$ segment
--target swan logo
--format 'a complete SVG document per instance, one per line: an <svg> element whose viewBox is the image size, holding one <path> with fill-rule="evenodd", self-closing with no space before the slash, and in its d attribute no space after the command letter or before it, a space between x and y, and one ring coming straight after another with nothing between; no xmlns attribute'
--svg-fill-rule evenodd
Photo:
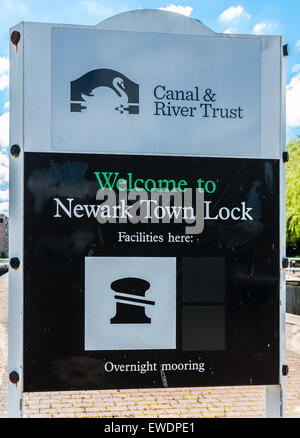
<svg viewBox="0 0 300 438"><path fill-rule="evenodd" d="M114 91L120 99L120 105L114 108L115 110L120 112L120 114L139 114L139 85L132 81L122 74L114 70L108 69L96 69L87 73L75 80L71 81L70 86L71 101L70 108L70 112L81 112L88 107L82 103L86 103L84 96L93 97L94 95L92 91L99 87L107 87Z"/></svg>

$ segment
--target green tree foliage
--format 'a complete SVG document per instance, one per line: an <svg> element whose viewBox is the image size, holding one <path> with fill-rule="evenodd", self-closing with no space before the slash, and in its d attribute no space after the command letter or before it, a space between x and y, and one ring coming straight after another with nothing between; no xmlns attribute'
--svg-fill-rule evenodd
<svg viewBox="0 0 300 438"><path fill-rule="evenodd" d="M286 170L286 232L287 254L289 256L293 256L300 255L300 136L297 138L292 140L288 143L287 148L290 158Z"/></svg>

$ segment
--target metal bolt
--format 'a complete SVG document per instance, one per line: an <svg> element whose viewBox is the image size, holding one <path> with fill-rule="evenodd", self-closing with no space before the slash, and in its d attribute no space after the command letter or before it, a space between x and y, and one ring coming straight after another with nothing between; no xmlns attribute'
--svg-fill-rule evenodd
<svg viewBox="0 0 300 438"><path fill-rule="evenodd" d="M10 259L10 265L14 270L15 268L15 270L19 268L20 264L20 260L16 257L14 257Z"/></svg>
<svg viewBox="0 0 300 438"><path fill-rule="evenodd" d="M283 48L283 56L288 56L289 52L289 49L288 44L284 44L282 48Z"/></svg>
<svg viewBox="0 0 300 438"><path fill-rule="evenodd" d="M9 379L11 383L16 384L19 382L19 374L15 371L11 372L9 375Z"/></svg>
<svg viewBox="0 0 300 438"><path fill-rule="evenodd" d="M287 376L289 372L289 366L287 365L283 365L282 368L282 372L283 376Z"/></svg>
<svg viewBox="0 0 300 438"><path fill-rule="evenodd" d="M20 40L21 36L20 32L15 30L11 33L11 34L10 38L13 45L17 46Z"/></svg>
<svg viewBox="0 0 300 438"><path fill-rule="evenodd" d="M284 269L288 268L289 264L288 258L283 258L282 261L282 265L283 269Z"/></svg>
<svg viewBox="0 0 300 438"><path fill-rule="evenodd" d="M289 153L286 151L285 150L282 154L283 163L285 163L289 161Z"/></svg>
<svg viewBox="0 0 300 438"><path fill-rule="evenodd" d="M16 158L18 157L21 151L21 149L19 145L15 144L13 145L12 145L10 149L11 155L15 157Z"/></svg>

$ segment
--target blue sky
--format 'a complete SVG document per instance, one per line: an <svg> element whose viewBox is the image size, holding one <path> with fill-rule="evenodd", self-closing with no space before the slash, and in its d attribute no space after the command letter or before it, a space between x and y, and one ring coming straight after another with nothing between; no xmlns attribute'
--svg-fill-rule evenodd
<svg viewBox="0 0 300 438"><path fill-rule="evenodd" d="M8 141L9 99L8 87L9 67L8 59L9 39L9 28L21 21L35 21L59 23L95 25L106 18L119 13L140 8L145 9L154 9L163 8L186 15L199 20L216 32L256 34L283 35L289 46L289 55L287 59L287 141L300 133L300 0L242 0L238 1L224 0L190 0L177 2L161 0L109 0L52 0L47 2L40 0L0 0L0 212L8 213Z"/></svg>

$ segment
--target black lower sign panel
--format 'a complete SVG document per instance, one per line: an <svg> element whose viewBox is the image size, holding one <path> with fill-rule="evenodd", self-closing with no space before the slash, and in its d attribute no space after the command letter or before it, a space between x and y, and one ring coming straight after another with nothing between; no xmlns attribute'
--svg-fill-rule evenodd
<svg viewBox="0 0 300 438"><path fill-rule="evenodd" d="M25 153L24 248L24 391L108 389L150 387L174 387L232 385L270 385L279 383L279 162L275 160L177 157Z"/></svg>

